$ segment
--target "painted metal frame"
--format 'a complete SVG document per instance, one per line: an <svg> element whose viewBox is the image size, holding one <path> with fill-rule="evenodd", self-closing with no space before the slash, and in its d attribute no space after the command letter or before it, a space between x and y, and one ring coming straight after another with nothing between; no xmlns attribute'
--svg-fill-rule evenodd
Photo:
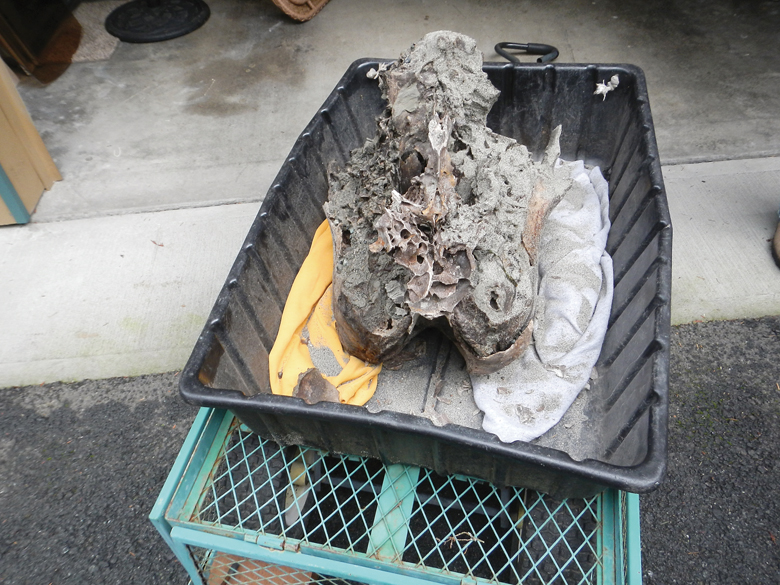
<svg viewBox="0 0 780 585"><path fill-rule="evenodd" d="M375 497L374 523L370 530L368 546L365 553L322 546L307 542L306 538L293 538L203 520L198 511L215 503L210 500L219 465L223 465L230 434L239 432L239 423L229 411L203 408L198 414L149 517L187 572L194 584L206 585L209 560L217 553L231 555L230 558L252 559L281 569L290 568L328 577L381 585L420 585L434 583L461 585L472 583L501 583L467 575L460 576L439 568L415 566L403 562L404 547L410 532L409 524L418 486L429 472L413 466L389 465L384 467L381 491ZM600 556L592 569L576 582L606 585L641 585L641 560L638 495L609 489L591 500L587 507L598 519L594 542ZM303 499L293 501L286 507L300 517L304 514ZM302 472L289 470L297 463L293 457L283 476L294 481ZM553 579L566 583L562 565ZM542 522L554 522L552 514ZM275 583L274 577L269 577L267 583ZM558 507L569 505L565 499Z"/></svg>

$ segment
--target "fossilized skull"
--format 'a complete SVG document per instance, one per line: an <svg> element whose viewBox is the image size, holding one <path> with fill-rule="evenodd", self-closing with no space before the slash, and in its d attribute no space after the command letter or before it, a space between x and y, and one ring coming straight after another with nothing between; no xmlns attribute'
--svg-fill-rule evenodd
<svg viewBox="0 0 780 585"><path fill-rule="evenodd" d="M372 363L392 358L422 328L435 325L451 337L473 373L495 371L517 357L530 344L537 293L537 245L547 214L572 184L567 172L557 168L560 128L555 129L542 161L535 164L525 146L486 127L486 118L499 93L482 71L482 57L474 40L459 34L443 31L429 34L393 64L373 72L389 105L379 120L376 136L354 151L345 168L330 168L329 202L324 206L334 238L334 312L339 336L346 351Z"/></svg>

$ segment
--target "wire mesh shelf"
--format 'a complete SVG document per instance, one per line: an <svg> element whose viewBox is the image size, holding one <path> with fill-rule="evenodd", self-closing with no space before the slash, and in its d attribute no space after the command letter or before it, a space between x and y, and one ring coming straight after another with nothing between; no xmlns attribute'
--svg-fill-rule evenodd
<svg viewBox="0 0 780 585"><path fill-rule="evenodd" d="M383 464L375 459L333 454L304 447L281 447L249 431L227 412L203 409L150 517L197 584L266 583L411 583L578 584L641 583L638 552L628 550L631 543L638 548L637 497L613 489L588 499L559 499L527 489L497 486L468 477L442 476L424 468Z"/></svg>

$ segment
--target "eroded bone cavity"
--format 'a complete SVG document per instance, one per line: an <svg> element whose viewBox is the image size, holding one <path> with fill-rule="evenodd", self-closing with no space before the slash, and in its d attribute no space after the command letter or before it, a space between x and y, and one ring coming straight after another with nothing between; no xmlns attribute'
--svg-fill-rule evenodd
<svg viewBox="0 0 780 585"><path fill-rule="evenodd" d="M428 34L396 62L371 73L378 81L388 105L378 122L376 135L355 151L344 168L329 168L329 199L325 206L334 241L334 312L339 336L346 351L369 362L380 362L397 354L410 339L425 327L437 326L453 339L471 372L490 373L514 360L530 344L538 279L537 264L539 238L547 216L572 183L566 171L558 168L560 126L553 131L542 161L535 163L525 146L489 130L485 120L499 93L482 71L482 57L474 40L453 32L441 31Z"/></svg>

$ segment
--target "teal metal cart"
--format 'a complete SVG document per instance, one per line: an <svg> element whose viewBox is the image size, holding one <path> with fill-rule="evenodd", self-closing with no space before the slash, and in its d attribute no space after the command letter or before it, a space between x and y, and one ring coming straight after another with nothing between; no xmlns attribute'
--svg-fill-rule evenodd
<svg viewBox="0 0 780 585"><path fill-rule="evenodd" d="M639 496L610 489L592 498L562 500L522 488L500 488L483 481L461 476L441 476L424 468L386 464L362 457L335 455L303 447L281 447L252 433L227 411L203 408L199 413L149 517L186 570L195 585L330 583L421 584L641 584Z"/></svg>

